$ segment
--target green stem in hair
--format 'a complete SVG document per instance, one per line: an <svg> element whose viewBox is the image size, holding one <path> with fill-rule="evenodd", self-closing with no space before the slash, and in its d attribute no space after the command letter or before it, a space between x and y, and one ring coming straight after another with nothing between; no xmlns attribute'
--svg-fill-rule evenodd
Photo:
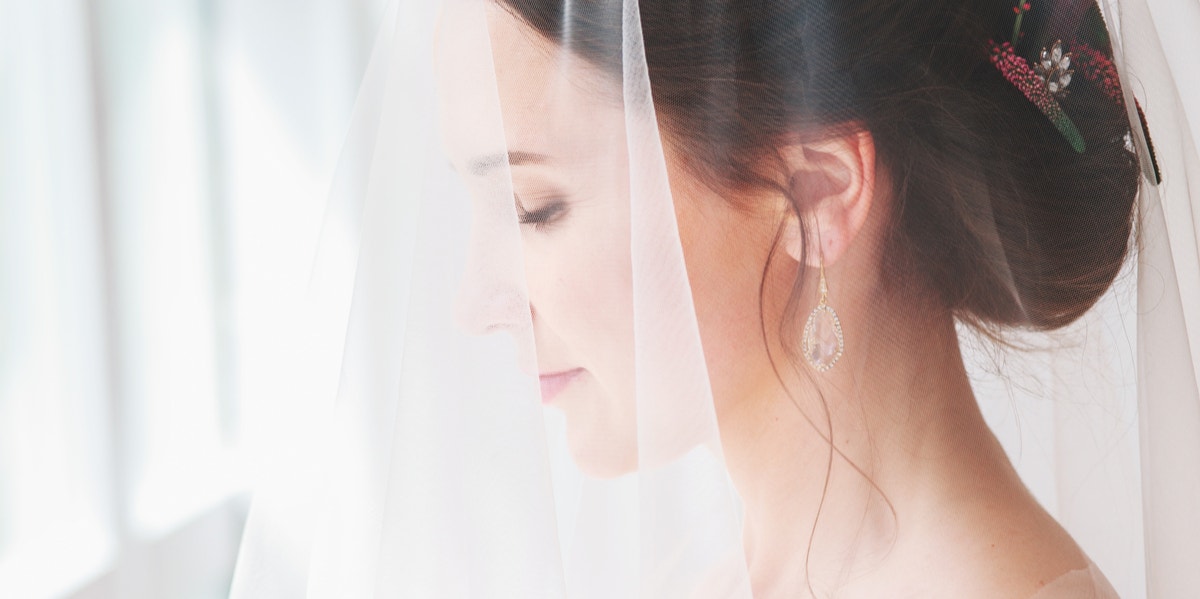
<svg viewBox="0 0 1200 599"><path fill-rule="evenodd" d="M1020 10L1015 20L1012 36L1011 42L1015 47L1018 41L1019 34L1022 21L1025 12L1024 10Z"/></svg>

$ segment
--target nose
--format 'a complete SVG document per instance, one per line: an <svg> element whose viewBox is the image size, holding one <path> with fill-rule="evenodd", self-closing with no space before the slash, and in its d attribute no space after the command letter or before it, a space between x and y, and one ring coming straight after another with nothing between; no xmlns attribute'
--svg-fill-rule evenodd
<svg viewBox="0 0 1200 599"><path fill-rule="evenodd" d="M516 331L529 326L529 303L525 285L522 239L510 188L478 183L471 193L471 206L464 274L455 299L454 315L457 326L469 334L482 335L501 330Z"/></svg>
<svg viewBox="0 0 1200 599"><path fill-rule="evenodd" d="M454 309L456 324L467 333L474 335L484 335L499 331L516 332L526 327L528 316L528 301L524 294L513 285L502 280L478 265L469 264L456 298Z"/></svg>
<svg viewBox="0 0 1200 599"><path fill-rule="evenodd" d="M506 231L507 227L493 228L473 225L463 279L458 290L453 310L456 325L466 333L474 335L486 335L497 332L505 332L511 335L516 344L518 365L521 371L536 375L537 369L532 330L532 312L526 291L519 231Z"/></svg>

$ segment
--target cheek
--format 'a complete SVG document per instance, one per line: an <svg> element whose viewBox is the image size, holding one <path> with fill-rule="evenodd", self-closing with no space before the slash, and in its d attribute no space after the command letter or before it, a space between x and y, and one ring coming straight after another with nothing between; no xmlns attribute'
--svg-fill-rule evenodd
<svg viewBox="0 0 1200 599"><path fill-rule="evenodd" d="M774 236L774 227L770 222L751 218L723 204L724 199L717 197L684 197L676 201L676 209L683 249L707 365L718 409L737 399L751 394L773 375L763 337L764 327L760 303L760 290L767 258ZM768 317L765 332L769 335L777 335L776 321Z"/></svg>
<svg viewBox="0 0 1200 599"><path fill-rule="evenodd" d="M567 435L575 461L590 475L606 478L634 470L637 462L637 426L634 394L632 289L628 235L620 235L628 227L606 226L601 217L571 230L563 229L558 236L526 242L530 275L529 286L540 359L559 360L588 370L585 379L557 404L566 415Z"/></svg>
<svg viewBox="0 0 1200 599"><path fill-rule="evenodd" d="M570 331L581 345L578 349L586 358L603 386L616 397L632 397L633 321L633 305L629 247L627 241L596 235L584 247L578 264L573 265L563 282L564 301L576 311Z"/></svg>
<svg viewBox="0 0 1200 599"><path fill-rule="evenodd" d="M601 219L580 215L560 230L528 233L525 247L529 293L534 312L535 330L548 337L539 346L546 351L561 352L563 358L592 372L602 385L614 393L632 387L623 380L632 378L631 356L632 352L632 302L628 235L622 235L623 229Z"/></svg>

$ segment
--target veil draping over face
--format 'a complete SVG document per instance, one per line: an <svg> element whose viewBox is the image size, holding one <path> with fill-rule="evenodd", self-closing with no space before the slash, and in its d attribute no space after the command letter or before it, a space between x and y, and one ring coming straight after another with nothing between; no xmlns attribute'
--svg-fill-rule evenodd
<svg viewBox="0 0 1200 599"><path fill-rule="evenodd" d="M973 252L994 275L988 289L892 275L908 261L889 252L902 224L881 190L900 189L885 127L810 128L840 118L839 89L883 89L906 76L841 64L854 32L819 3L777 2L808 7L804 36L833 42L806 46L790 80L750 91L799 105L773 159L744 164L737 131L761 115L742 112L732 120L688 120L690 107L755 105L719 83L747 76L742 60L777 61L766 37L743 42L704 31L705 18L736 11L736 2L700 2L677 16L708 44L703 85L662 74L666 44L642 19L654 7L636 0L567 0L541 14L528 2L402 0L392 5L368 67L332 192L309 298L315 353L331 356L326 370L295 373L330 393L328 404L288 419L300 423L261 481L248 522L233 589L236 599L284 597L768 597L761 568L796 571L780 578L818 596L836 596L909 551L912 526L951 533L954 523L910 518L924 463L943 454L904 453L922 445L889 430L926 430L924 422L969 422L980 412L1029 491L1095 565L1089 576L1128 597L1190 597L1200 588L1200 252L1200 219L1193 212L1200 167L1188 124L1200 115L1176 90L1172 59L1199 50L1195 41L1161 34L1144 0L1101 5L1117 87L1138 187L1129 254L1070 325L1043 314L1048 280L1102 257L1031 238L1021 254L1010 242L1014 230L1036 230L1037 210L1004 211L994 188L958 188L974 246L942 245L946 264ZM828 372L814 368L803 324L820 300L820 287L841 320L818 331L826 350L845 348ZM912 289L961 288L957 318L904 329L893 322L919 317L899 308L940 304L946 298ZM1036 11L1081 15L1091 4L1037 2L1014 10L1032 34L1065 29ZM912 400L956 373L944 369L960 360L971 382L956 408ZM1035 156L1074 152L1033 101L1015 109L1041 133L1029 143L1062 145ZM1014 159L995 145L956 147L959 166ZM957 83L998 80L981 37L978 55ZM789 23L770 2L743 27L768 32ZM955 140L933 111L927 121L907 123L920 138ZM1074 94L1101 89L1075 46ZM1079 177L1063 164L1022 163L1029 177ZM790 496L800 515L794 523L765 518L760 506L788 506ZM782 536L806 558L796 565L765 540ZM1059 100L1095 147L1085 116L1066 97ZM756 187L777 162L794 176ZM990 440L949 432L962 447L978 448ZM925 345L944 325L958 344ZM837 69L881 83L829 81ZM957 547L932 551L953 572ZM904 379L897 364L917 364L919 375ZM744 180L723 187L722 166Z"/></svg>

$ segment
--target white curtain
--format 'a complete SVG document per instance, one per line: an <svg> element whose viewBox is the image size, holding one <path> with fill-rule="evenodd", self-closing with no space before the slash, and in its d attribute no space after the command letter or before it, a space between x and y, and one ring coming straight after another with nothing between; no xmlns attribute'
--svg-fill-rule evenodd
<svg viewBox="0 0 1200 599"><path fill-rule="evenodd" d="M0 597L220 597L226 595L247 492L262 444L288 403L305 400L304 388L289 397L263 397L259 390L296 359L277 353L288 302L304 292L329 180L383 7L383 0L39 0L0 0Z"/></svg>

